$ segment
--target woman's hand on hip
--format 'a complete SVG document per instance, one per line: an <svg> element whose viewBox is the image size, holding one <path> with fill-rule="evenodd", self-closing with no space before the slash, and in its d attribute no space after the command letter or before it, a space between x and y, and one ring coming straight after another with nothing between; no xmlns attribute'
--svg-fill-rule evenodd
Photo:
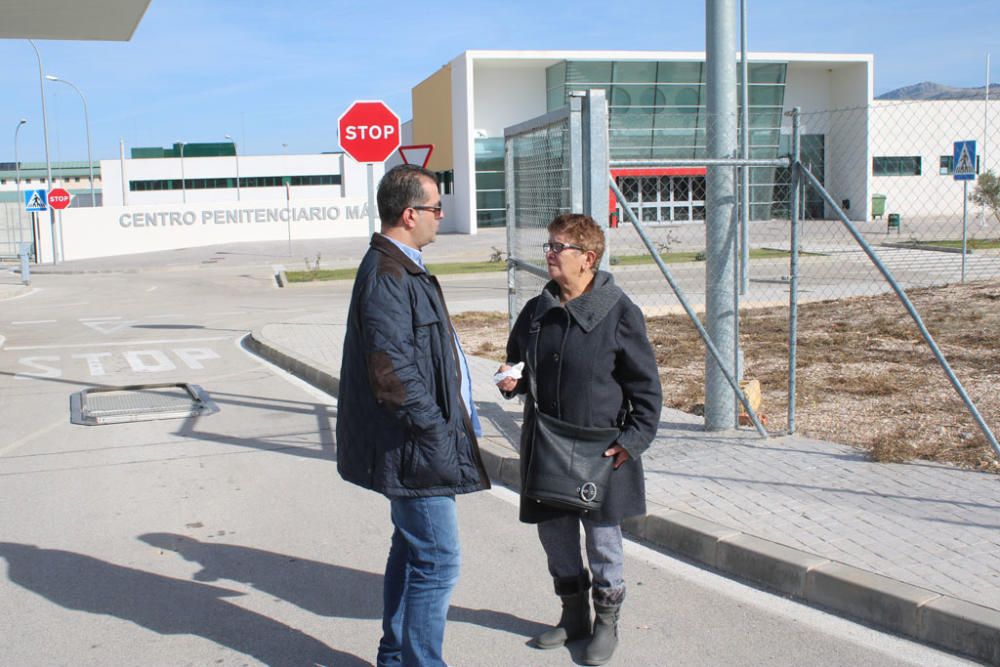
<svg viewBox="0 0 1000 667"><path fill-rule="evenodd" d="M629 454L625 448L619 444L615 443L603 453L603 457L614 457L613 468L616 470L631 458Z"/></svg>

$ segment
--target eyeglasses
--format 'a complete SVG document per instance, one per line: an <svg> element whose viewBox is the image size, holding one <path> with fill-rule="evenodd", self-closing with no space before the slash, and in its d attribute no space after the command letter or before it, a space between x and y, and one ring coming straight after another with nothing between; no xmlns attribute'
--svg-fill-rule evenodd
<svg viewBox="0 0 1000 667"><path fill-rule="evenodd" d="M567 249L575 249L584 252L587 250L579 245L571 244L566 244L558 242L547 242L542 244L543 253L547 254L551 252L558 254Z"/></svg>
<svg viewBox="0 0 1000 667"><path fill-rule="evenodd" d="M441 205L433 206L417 205L408 207L416 210L427 211L432 212L435 216L443 214L443 208Z"/></svg>

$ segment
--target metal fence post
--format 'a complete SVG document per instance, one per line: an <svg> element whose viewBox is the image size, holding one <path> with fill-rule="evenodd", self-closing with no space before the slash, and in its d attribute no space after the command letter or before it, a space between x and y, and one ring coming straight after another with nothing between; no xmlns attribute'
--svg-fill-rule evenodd
<svg viewBox="0 0 1000 667"><path fill-rule="evenodd" d="M30 275L30 266L28 258L28 254L31 244L22 242L19 246L20 267L21 273L21 281L23 285L30 285L31 278Z"/></svg>
<svg viewBox="0 0 1000 667"><path fill-rule="evenodd" d="M570 148L569 152L570 160L570 205L571 211L578 212L583 211L585 198L584 193L584 157L585 147L584 142L583 99L586 94L581 91L571 91L569 99L569 134Z"/></svg>
<svg viewBox="0 0 1000 667"><path fill-rule="evenodd" d="M505 136L504 146L505 213L506 223L507 257L508 321L508 331L512 330L517 313L516 264L513 260L517 255L517 230L515 216L515 201L516 197L514 171L513 139Z"/></svg>
<svg viewBox="0 0 1000 667"><path fill-rule="evenodd" d="M606 94L602 88L588 91L585 101L585 112L583 120L584 158L583 190L584 200L582 210L593 218L602 229L605 237L605 249L599 268L606 271L610 268L609 203L607 180L609 165L608 114Z"/></svg>
<svg viewBox="0 0 1000 667"><path fill-rule="evenodd" d="M797 309L799 208L802 191L802 184L800 154L800 107L795 107L792 111L792 153L790 203L790 249L789 282L789 360L788 383L788 433L792 435L795 431L796 358L797 352Z"/></svg>

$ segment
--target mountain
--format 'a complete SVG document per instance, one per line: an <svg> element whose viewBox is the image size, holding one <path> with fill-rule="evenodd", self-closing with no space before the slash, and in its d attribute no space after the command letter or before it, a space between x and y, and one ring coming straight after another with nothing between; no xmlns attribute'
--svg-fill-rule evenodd
<svg viewBox="0 0 1000 667"><path fill-rule="evenodd" d="M879 100L971 100L984 99L985 86L974 88L963 88L944 85L931 82L924 82L913 85L907 86L890 91L876 97ZM1000 100L1000 84L991 82L989 92L991 100Z"/></svg>

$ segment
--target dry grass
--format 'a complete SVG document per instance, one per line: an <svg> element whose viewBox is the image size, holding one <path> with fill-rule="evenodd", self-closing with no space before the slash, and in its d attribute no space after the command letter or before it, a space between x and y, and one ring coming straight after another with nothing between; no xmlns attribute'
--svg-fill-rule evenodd
<svg viewBox="0 0 1000 667"><path fill-rule="evenodd" d="M862 447L877 461L934 460L1000 474L1000 463L907 313L893 294L805 304L799 310L796 429L801 435ZM1000 423L1000 280L909 291L908 295L985 420L996 433ZM788 308L768 308L742 311L740 325L746 377L760 380L769 430L780 432L787 429L788 335ZM657 356L667 406L696 413L703 402L704 347L684 314L649 318L649 335ZM500 313L466 313L454 318L467 352L499 361L504 357L507 316Z"/></svg>

